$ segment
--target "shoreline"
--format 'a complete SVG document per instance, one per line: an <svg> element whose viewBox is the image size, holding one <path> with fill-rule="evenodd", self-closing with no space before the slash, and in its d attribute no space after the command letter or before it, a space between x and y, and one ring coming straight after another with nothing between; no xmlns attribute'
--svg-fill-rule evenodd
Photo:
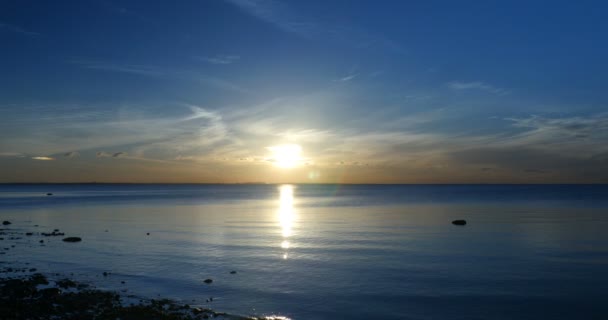
<svg viewBox="0 0 608 320"><path fill-rule="evenodd" d="M144 320L152 319L169 320L225 319L234 320L263 320L284 319L273 317L254 317L234 315L215 311L199 304L193 300L192 305L161 297L154 299L125 293L126 291L99 289L92 283L74 279L73 274L68 271L40 273L38 267L26 261L13 261L5 259L10 251L23 244L22 240L27 239L29 245L36 243L45 244L47 238L58 238L68 245L72 242L81 242L82 238L64 234L57 229L47 232L32 232L24 226L13 227L11 221L0 221L0 257L5 258L0 261L0 320L33 319L49 319ZM104 278L112 274L108 272L103 272Z"/></svg>
<svg viewBox="0 0 608 320"><path fill-rule="evenodd" d="M255 319L219 313L207 308L194 307L187 304L180 304L168 299L147 299L123 296L117 292L98 289L91 285L77 282L67 278L53 280L40 273L13 277L0 277L0 319L96 319L100 320L113 319L131 320L148 319L171 320L224 319L232 319L236 320ZM22 271L20 269L12 269L16 272Z"/></svg>

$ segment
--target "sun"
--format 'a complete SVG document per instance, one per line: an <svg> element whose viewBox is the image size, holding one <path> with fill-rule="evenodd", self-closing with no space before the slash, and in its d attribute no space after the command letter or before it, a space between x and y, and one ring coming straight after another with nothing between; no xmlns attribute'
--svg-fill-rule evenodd
<svg viewBox="0 0 608 320"><path fill-rule="evenodd" d="M301 163L303 159L301 157L302 149L300 145L294 144L283 144L285 145L280 145L269 147L268 148L272 153L270 160L272 162L277 166L283 168L292 168L297 166Z"/></svg>

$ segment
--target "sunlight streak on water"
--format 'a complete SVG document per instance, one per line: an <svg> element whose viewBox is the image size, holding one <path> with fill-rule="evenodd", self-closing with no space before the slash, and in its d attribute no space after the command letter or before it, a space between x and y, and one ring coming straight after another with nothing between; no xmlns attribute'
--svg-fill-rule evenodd
<svg viewBox="0 0 608 320"><path fill-rule="evenodd" d="M281 248L285 250L283 257L283 259L287 259L287 250L289 249L290 245L288 238L292 236L293 231L292 230L296 215L294 208L294 187L291 185L281 185L279 188L280 197L279 195L279 209L278 214L279 222L281 229L283 240L281 244Z"/></svg>

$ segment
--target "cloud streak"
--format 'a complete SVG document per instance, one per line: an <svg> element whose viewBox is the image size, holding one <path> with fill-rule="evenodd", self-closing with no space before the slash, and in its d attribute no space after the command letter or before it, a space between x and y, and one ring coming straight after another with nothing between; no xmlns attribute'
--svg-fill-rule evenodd
<svg viewBox="0 0 608 320"><path fill-rule="evenodd" d="M401 44L391 40L381 34L376 34L352 25L339 25L323 22L316 19L305 17L291 9L286 3L272 0L224 0L234 5L249 14L261 20L269 23L286 32L295 34L310 39L315 38L327 40L331 42L339 42L355 48L362 49L376 47L380 47L398 53L402 53L406 51Z"/></svg>
<svg viewBox="0 0 608 320"><path fill-rule="evenodd" d="M216 77L206 75L190 70L186 70L171 68L165 68L156 66L135 64L124 64L99 61L79 60L72 60L71 63L78 65L86 69L131 74L149 77L186 80L203 84L212 87L223 90L246 94L250 94L251 91L229 81Z"/></svg>
<svg viewBox="0 0 608 320"><path fill-rule="evenodd" d="M450 89L459 91L478 90L485 91L493 94L502 95L507 94L508 90L501 88L496 87L483 82L478 81L472 82L464 82L454 81L447 84Z"/></svg>
<svg viewBox="0 0 608 320"><path fill-rule="evenodd" d="M40 33L32 31L27 30L21 27L14 25L0 22L0 31L6 31L10 32L34 37L35 36L40 36Z"/></svg>
<svg viewBox="0 0 608 320"><path fill-rule="evenodd" d="M335 81L340 82L346 82L350 81L354 79L359 75L357 74L350 74L352 75L345 76L341 78L335 80Z"/></svg>
<svg viewBox="0 0 608 320"><path fill-rule="evenodd" d="M236 55L215 55L217 56L209 57L204 56L200 57L195 57L199 60L201 60L211 64L220 65L227 65L232 64L240 60L240 56Z"/></svg>

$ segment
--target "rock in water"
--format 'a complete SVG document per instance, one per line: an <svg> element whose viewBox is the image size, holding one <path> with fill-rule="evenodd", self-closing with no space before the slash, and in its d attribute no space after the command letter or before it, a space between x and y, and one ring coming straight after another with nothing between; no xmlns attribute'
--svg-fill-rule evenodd
<svg viewBox="0 0 608 320"><path fill-rule="evenodd" d="M211 279L206 279L205 278L204 283L209 284L210 284L214 281Z"/></svg>
<svg viewBox="0 0 608 320"><path fill-rule="evenodd" d="M63 239L64 242L80 242L82 239L79 237L68 237Z"/></svg>
<svg viewBox="0 0 608 320"><path fill-rule="evenodd" d="M467 224L466 220L455 220L451 222L453 223L451 224L463 226Z"/></svg>
<svg viewBox="0 0 608 320"><path fill-rule="evenodd" d="M12 223L9 221L3 221L3 223L1 224L5 225L9 225Z"/></svg>
<svg viewBox="0 0 608 320"><path fill-rule="evenodd" d="M234 271L231 271L230 274L235 274L238 272Z"/></svg>
<svg viewBox="0 0 608 320"><path fill-rule="evenodd" d="M48 193L45 195L50 196L54 195L52 194L54 193Z"/></svg>

